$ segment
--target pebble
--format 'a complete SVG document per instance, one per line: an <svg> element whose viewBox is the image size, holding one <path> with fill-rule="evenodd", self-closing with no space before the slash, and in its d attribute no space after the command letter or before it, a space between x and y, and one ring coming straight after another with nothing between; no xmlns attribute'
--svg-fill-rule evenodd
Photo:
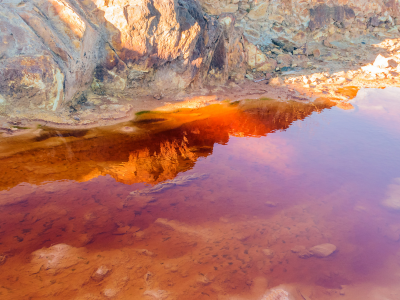
<svg viewBox="0 0 400 300"><path fill-rule="evenodd" d="M115 289L109 288L107 290L106 288L103 292L104 295L109 298L115 297L118 293L119 291Z"/></svg>
<svg viewBox="0 0 400 300"><path fill-rule="evenodd" d="M92 279L96 281L100 281L104 279L109 273L111 270L105 266L103 266L105 265L101 266L95 271L91 277Z"/></svg>
<svg viewBox="0 0 400 300"><path fill-rule="evenodd" d="M262 251L268 258L272 258L274 255L274 251L271 249L263 249Z"/></svg>
<svg viewBox="0 0 400 300"><path fill-rule="evenodd" d="M317 257L322 258L326 257L334 253L337 249L337 248L335 245L328 243L324 244L323 244L315 246L309 249L310 253Z"/></svg>

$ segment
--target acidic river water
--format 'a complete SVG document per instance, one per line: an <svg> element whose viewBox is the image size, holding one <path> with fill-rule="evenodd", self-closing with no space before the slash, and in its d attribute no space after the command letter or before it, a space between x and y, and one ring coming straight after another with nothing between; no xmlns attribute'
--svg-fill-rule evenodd
<svg viewBox="0 0 400 300"><path fill-rule="evenodd" d="M184 110L174 113L142 113L134 121L105 128L73 131L43 128L18 137L1 137L0 156L0 299L74 299L78 300L131 299L193 300L197 299L240 300L320 300L326 299L399 300L400 294L400 89L388 88L384 90L362 88L345 111L331 102L300 103L294 102L284 103L266 99L223 103L196 110Z"/></svg>

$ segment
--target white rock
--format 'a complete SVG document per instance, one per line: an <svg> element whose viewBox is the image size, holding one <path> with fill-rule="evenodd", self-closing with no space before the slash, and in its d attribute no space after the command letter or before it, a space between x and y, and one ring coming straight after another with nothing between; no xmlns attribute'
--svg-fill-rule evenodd
<svg viewBox="0 0 400 300"><path fill-rule="evenodd" d="M375 60L373 64L373 66L380 68L387 68L388 66L388 59L379 54Z"/></svg>

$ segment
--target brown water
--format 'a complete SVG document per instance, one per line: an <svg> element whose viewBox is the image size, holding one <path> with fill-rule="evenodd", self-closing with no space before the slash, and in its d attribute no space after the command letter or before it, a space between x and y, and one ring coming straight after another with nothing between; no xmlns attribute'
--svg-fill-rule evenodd
<svg viewBox="0 0 400 300"><path fill-rule="evenodd" d="M135 121L107 128L74 132L46 128L18 139L2 138L0 158L0 299L217 299L282 300L351 299L400 300L400 205L400 103L398 89L361 90L352 102L355 109L343 110L330 103L281 103L268 100L254 100L217 105L193 111L144 114ZM312 256L308 248L327 243L336 245L336 251L325 257ZM274 288L277 296L267 295Z"/></svg>

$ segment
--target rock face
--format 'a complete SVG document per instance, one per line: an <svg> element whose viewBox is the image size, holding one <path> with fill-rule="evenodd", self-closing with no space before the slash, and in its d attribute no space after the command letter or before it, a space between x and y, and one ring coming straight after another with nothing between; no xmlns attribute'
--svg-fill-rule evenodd
<svg viewBox="0 0 400 300"><path fill-rule="evenodd" d="M237 1L225 0L199 0L203 7L207 12L213 15L218 15L227 10L232 12L233 4L237 7L236 13L240 21L237 26L243 27L246 38L252 43L264 46L270 44L272 38L285 37L297 42L305 42L308 35L312 38L336 34L344 34L347 29L351 29L351 34L358 35L364 30L372 31L376 28L384 28L388 29L396 26L399 15L399 1L390 1L376 0L372 1L362 0L347 0L319 1L307 0L303 1L291 0L279 0L275 1L265 0L258 1L250 0Z"/></svg>
<svg viewBox="0 0 400 300"><path fill-rule="evenodd" d="M3 113L16 108L23 109L39 109L55 111L63 107L86 102L91 95L110 95L125 92L135 95L166 93L174 93L189 87L199 87L210 81L224 82L229 78L243 78L246 67L246 58L243 45L241 30L234 27L236 17L229 15L224 16L220 22L204 13L198 3L193 0L141 0L113 1L91 0L87 1L75 0L36 0L25 2L14 0L0 1L0 102Z"/></svg>

